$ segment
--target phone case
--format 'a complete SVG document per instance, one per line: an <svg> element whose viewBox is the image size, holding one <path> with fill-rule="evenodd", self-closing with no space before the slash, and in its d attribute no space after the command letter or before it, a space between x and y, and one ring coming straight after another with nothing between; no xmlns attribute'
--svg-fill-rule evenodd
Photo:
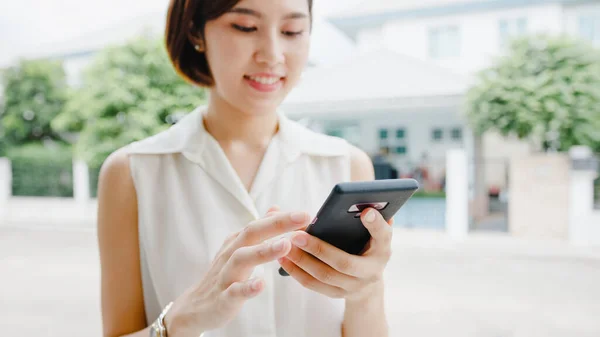
<svg viewBox="0 0 600 337"><path fill-rule="evenodd" d="M388 179L384 180L339 183L335 186L311 223L305 231L351 254L357 255L361 253L370 239L370 234L361 221L360 214L365 208L372 207L376 208L386 220L390 220L406 202L419 188L418 182L413 179ZM285 270L280 269L280 274L286 276Z"/></svg>

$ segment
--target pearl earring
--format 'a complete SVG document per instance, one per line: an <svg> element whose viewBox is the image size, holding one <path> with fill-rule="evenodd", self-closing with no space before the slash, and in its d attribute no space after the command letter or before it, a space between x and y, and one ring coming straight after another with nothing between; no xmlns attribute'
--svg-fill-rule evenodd
<svg viewBox="0 0 600 337"><path fill-rule="evenodd" d="M200 47L197 43L194 48L195 48L196 51L200 51Z"/></svg>

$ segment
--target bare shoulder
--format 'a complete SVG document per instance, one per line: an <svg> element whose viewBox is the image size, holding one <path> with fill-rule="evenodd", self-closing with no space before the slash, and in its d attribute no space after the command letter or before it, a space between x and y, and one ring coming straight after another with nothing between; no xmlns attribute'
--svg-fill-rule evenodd
<svg viewBox="0 0 600 337"><path fill-rule="evenodd" d="M350 145L351 172L351 181L356 181L375 180L373 163L371 159L367 153L356 146Z"/></svg>
<svg viewBox="0 0 600 337"><path fill-rule="evenodd" d="M131 175L130 173L129 160L128 155L124 148L122 148L110 154L104 162L100 170L99 185L106 181L113 181L118 180L122 183L132 179L130 179Z"/></svg>

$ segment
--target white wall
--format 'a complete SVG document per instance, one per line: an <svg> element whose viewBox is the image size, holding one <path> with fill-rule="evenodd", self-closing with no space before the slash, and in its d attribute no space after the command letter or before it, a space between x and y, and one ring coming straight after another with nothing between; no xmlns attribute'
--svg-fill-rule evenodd
<svg viewBox="0 0 600 337"><path fill-rule="evenodd" d="M382 46L386 46L386 42L384 38L383 31L383 27L377 27L361 30L357 35L357 47L360 52L368 52Z"/></svg>
<svg viewBox="0 0 600 337"><path fill-rule="evenodd" d="M569 202L568 206L569 214L569 239L572 244L585 246L588 245L600 246L600 210L594 208L594 180L598 177L598 173L595 169L587 168L589 169L571 170L569 175L570 181ZM582 146L576 146L569 150L570 159L588 161L594 156L590 148Z"/></svg>
<svg viewBox="0 0 600 337"><path fill-rule="evenodd" d="M507 177L510 160L525 157L536 150L527 142L519 140L513 136L505 137L496 132L487 132L483 138L483 164L486 180L486 186L495 186L503 189L507 187L508 183Z"/></svg>
<svg viewBox="0 0 600 337"><path fill-rule="evenodd" d="M581 15L593 15L600 18L600 6L599 2L594 4L586 4L574 6L569 6L565 7L564 12L564 21L565 31L573 35L579 35L579 19Z"/></svg>
<svg viewBox="0 0 600 337"><path fill-rule="evenodd" d="M563 8L557 4L543 5L463 14L438 17L406 19L387 24L380 29L369 29L359 34L357 39L360 50L366 50L379 43L399 52L421 59L429 60L458 72L468 74L487 66L494 56L501 52L499 33L499 20L526 17L528 32L548 32L557 33L563 31ZM429 57L428 36L428 30L433 27L458 24L460 30L461 52L459 58L444 60L434 60Z"/></svg>

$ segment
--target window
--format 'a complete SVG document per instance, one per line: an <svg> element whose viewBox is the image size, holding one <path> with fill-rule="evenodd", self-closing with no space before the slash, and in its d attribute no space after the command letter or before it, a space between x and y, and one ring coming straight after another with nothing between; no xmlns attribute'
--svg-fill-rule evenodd
<svg viewBox="0 0 600 337"><path fill-rule="evenodd" d="M392 127L388 129L384 128L379 129L379 145L380 149L384 148L388 149L390 154L403 155L407 153L407 130L403 127Z"/></svg>
<svg viewBox="0 0 600 337"><path fill-rule="evenodd" d="M429 29L429 53L430 57L438 59L447 58L454 58L460 56L460 37L459 28L456 26L446 26Z"/></svg>
<svg viewBox="0 0 600 337"><path fill-rule="evenodd" d="M395 153L400 154L404 154L402 155L406 154L407 150L405 146L399 146L395 148Z"/></svg>
<svg viewBox="0 0 600 337"><path fill-rule="evenodd" d="M597 14L592 14L580 16L579 21L579 33L581 37L588 40L597 46L600 46L600 13L595 13Z"/></svg>
<svg viewBox="0 0 600 337"><path fill-rule="evenodd" d="M438 128L434 129L433 128L432 135L432 139L435 141L441 141L443 137L443 130Z"/></svg>
<svg viewBox="0 0 600 337"><path fill-rule="evenodd" d="M329 129L331 130L327 130L326 134L330 135L328 136L341 137L339 138L343 137L343 131L339 129Z"/></svg>
<svg viewBox="0 0 600 337"><path fill-rule="evenodd" d="M509 43L510 39L520 36L526 33L527 29L527 19L523 17L519 18L513 19L504 19L500 20L498 25L499 33L499 39L501 48L504 47Z"/></svg>
<svg viewBox="0 0 600 337"><path fill-rule="evenodd" d="M381 146L379 150L379 153L384 155L387 156L390 152L390 151L389 147L385 146Z"/></svg>
<svg viewBox="0 0 600 337"><path fill-rule="evenodd" d="M452 140L457 141L462 141L462 129L457 127L451 130L451 136Z"/></svg>

